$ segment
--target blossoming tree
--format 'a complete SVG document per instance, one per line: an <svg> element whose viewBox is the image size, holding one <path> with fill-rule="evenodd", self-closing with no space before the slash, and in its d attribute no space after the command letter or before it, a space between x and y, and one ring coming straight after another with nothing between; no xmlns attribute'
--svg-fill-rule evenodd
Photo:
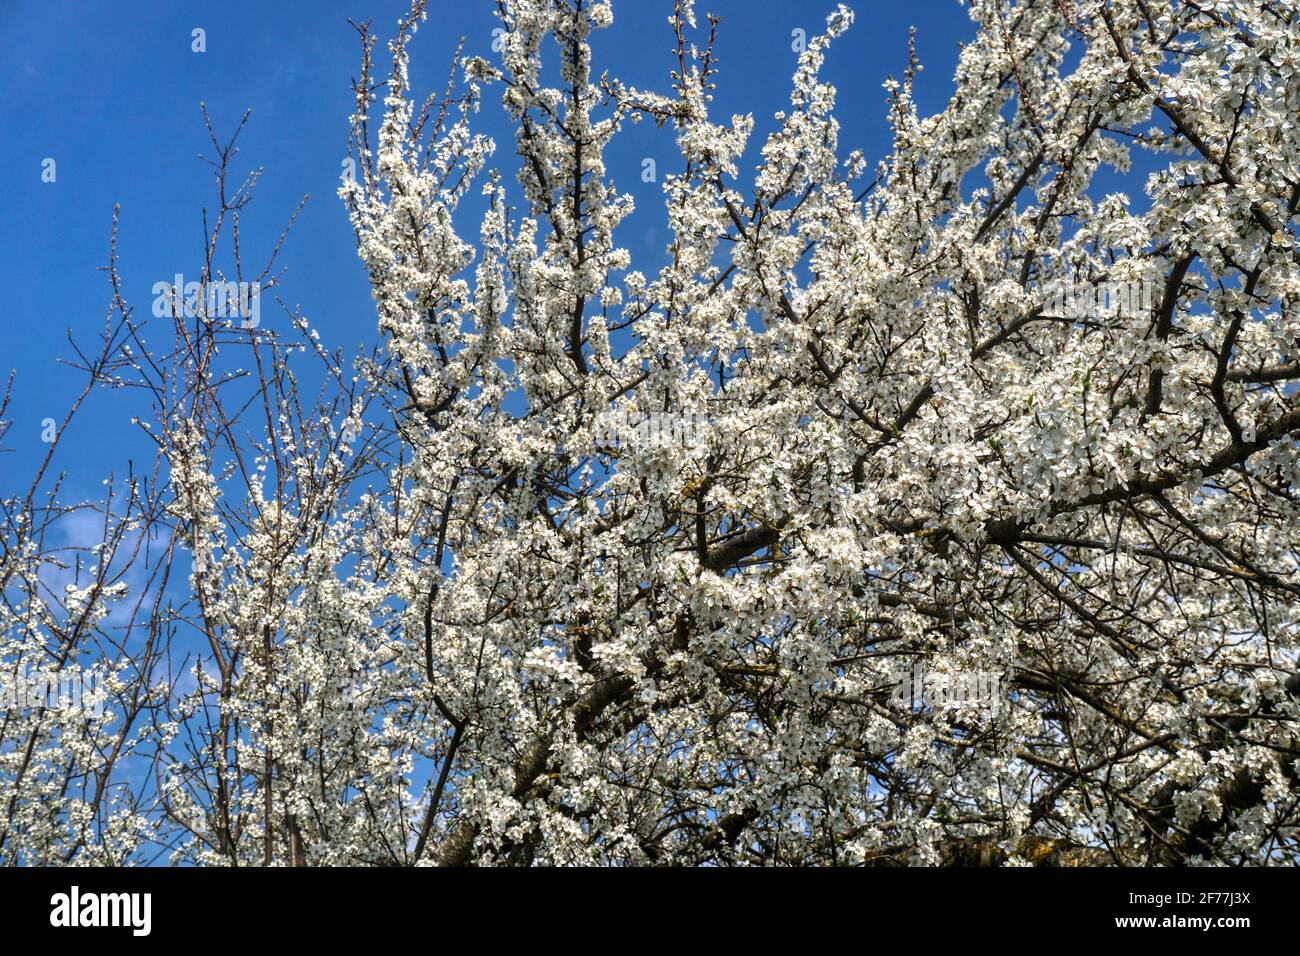
<svg viewBox="0 0 1300 956"><path fill-rule="evenodd" d="M117 811L50 780L121 777L106 756L117 723L45 734L24 724L0 767L0 856L12 860L138 859L157 842L190 861L292 864L1004 864L1297 863L1300 837L1300 501L1300 249L1300 17L1293 5L1252 0L972 0L977 38L962 50L949 105L923 117L912 100L914 64L888 95L893 151L877 167L842 149L823 62L854 17L841 6L799 57L789 106L754 155L752 116L712 116L718 22L679 0L670 19L677 52L666 92L643 91L597 70L588 39L614 17L607 1L499 0L500 58L465 57L444 97L419 102L408 88L408 49L425 8L416 0L379 78L367 27L352 130L356 173L341 188L373 290L383 347L350 366L302 330L329 386L318 402L300 401L282 342L265 332L178 321L166 363L129 350L98 374L149 387L164 484L146 511L193 560L186 601L154 613L201 636L200 651L158 701L155 670L140 666L131 737L156 768L153 790L106 786ZM668 261L647 276L617 238L632 207L602 159L626 123L646 119L673 132L681 166L663 181ZM0 609L19 649L57 644L66 618L112 595L79 591L67 608L34 592L26 605ZM513 176L493 168L496 144L474 130L480 97L498 94L514 123ZM234 405L219 346L241 336L258 356L251 401ZM1122 309L1052 289L1145 288ZM38 552L7 543L4 574ZM26 740L43 759L17 772Z"/></svg>

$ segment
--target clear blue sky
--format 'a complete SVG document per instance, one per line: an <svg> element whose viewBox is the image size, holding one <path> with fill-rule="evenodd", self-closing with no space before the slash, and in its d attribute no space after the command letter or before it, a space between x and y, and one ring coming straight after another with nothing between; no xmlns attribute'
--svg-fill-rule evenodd
<svg viewBox="0 0 1300 956"><path fill-rule="evenodd" d="M0 444L0 496L15 492L42 451L41 419L60 418L81 377L56 361L70 355L66 332L90 341L102 325L109 297L104 273L113 204L123 205L118 249L126 296L142 317L150 311L153 283L197 274L202 244L200 209L212 201L210 173L195 157L208 146L198 104L205 101L220 132L228 132L246 108L254 112L241 140L241 169L266 168L255 199L242 224L245 244L267 250L301 196L311 197L278 262L289 268L279 295L302 308L328 345L352 346L375 339L375 317L345 211L336 196L359 44L346 19L369 20L384 39L406 6L405 0L315 0L309 4L235 0L73 2L69 0L0 0L0 101L5 147L0 153L0 262L6 294L0 321L0 375L17 370L11 425ZM960 40L973 36L973 26L957 0L916 0L906 3L856 2L857 23L832 49L825 75L839 87L843 151L861 147L873 162L887 152L883 80L905 66L908 27L918 27L918 50L926 69L918 81L918 98L925 111L939 110L948 97ZM792 29L819 32L833 0L699 0L697 10L722 16L717 116L753 111L761 135L788 101ZM671 67L670 0L623 0L615 3L615 25L594 40L597 64L636 85L666 89ZM122 395L100 394L61 446L59 459L74 494L96 495L107 470L123 471L128 457L145 460L145 449L126 419L140 409ZM628 129L607 161L611 177L637 199L638 212L623 230L622 243L654 269L665 243L658 186L640 183L641 160L650 155L666 165L672 154L671 134L644 123ZM489 56L494 20L491 0L435 0L413 48L412 79L419 95L443 83L457 40L466 37L465 53ZM513 179L512 138L490 90L481 125L499 141L496 162ZM263 302L261 325L286 324L274 305ZM191 30L206 30L206 53L191 51ZM57 161L57 181L42 183L42 161Z"/></svg>

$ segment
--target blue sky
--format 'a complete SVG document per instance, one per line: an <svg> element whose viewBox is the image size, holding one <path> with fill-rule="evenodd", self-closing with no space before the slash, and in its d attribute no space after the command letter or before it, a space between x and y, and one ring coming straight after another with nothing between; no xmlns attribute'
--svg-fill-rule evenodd
<svg viewBox="0 0 1300 956"><path fill-rule="evenodd" d="M196 157L209 146L198 105L205 102L220 133L229 133L246 108L253 112L242 138L237 170L266 169L240 228L247 248L268 251L300 198L311 196L278 261L288 270L278 292L288 304L300 306L328 345L350 347L375 340L375 317L345 211L335 194L346 144L359 43L346 18L369 20L384 39L406 7L406 0L333 0L292 4L228 0L178 3L5 0L0 1L0 99L6 147L0 154L4 215L0 217L0 265L7 294L0 330L0 376L17 371L9 428L0 440L0 494L14 493L42 452L41 421L61 417L82 377L58 362L71 354L67 332L89 343L103 323L109 294L104 273L113 204L122 204L118 249L126 296L141 317L149 314L154 283L197 274L202 246L201 208L212 203L210 172ZM909 4L858 2L856 25L832 50L825 74L840 90L841 149L862 148L873 162L887 153L883 80L905 67L908 27L915 26L924 71L918 82L918 98L924 111L939 110L948 96L960 41L974 34L965 9L954 0L914 0ZM793 67L792 30L819 32L832 1L700 0L697 11L720 14L721 79L715 102L718 117L753 111L758 123L752 156L775 111L786 106ZM141 409L123 395L100 393L61 444L57 464L69 474L69 492L94 496L107 470L124 471L127 459L148 460L147 449L127 420ZM632 84L666 90L671 66L670 0L616 1L614 25L594 39L596 62ZM635 195L638 210L620 236L643 272L656 268L665 243L659 186L640 182L643 158L672 161L671 132L643 124L628 128L607 159L614 183ZM466 53L491 56L494 3L435 0L413 48L412 80L419 95L442 86L456 42L464 36ZM511 133L489 90L480 125L499 141L495 164L513 179ZM261 325L288 325L276 306L263 303ZM193 29L206 31L206 53L191 50ZM42 182L44 160L55 160L56 181Z"/></svg>

